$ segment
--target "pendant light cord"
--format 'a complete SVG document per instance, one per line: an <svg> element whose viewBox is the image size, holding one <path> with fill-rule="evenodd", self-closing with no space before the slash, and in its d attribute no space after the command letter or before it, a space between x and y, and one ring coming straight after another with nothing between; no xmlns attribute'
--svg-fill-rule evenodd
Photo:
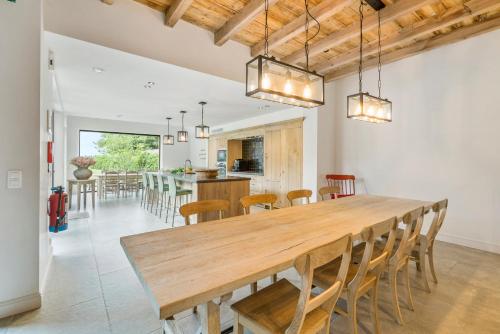
<svg viewBox="0 0 500 334"><path fill-rule="evenodd" d="M305 10L305 33L306 35L304 47L305 51L306 61L306 70L309 71L309 42L313 39L319 34L321 27L320 22L310 13L309 8L309 0L304 0ZM316 33L311 37L309 37L310 18L312 18L315 22L318 28L317 29Z"/></svg>
<svg viewBox="0 0 500 334"><path fill-rule="evenodd" d="M363 22L364 18L363 11L363 0L361 0L360 3L359 7L360 23L360 52L359 73L359 92L362 93L362 78L363 58Z"/></svg>
<svg viewBox="0 0 500 334"><path fill-rule="evenodd" d="M265 0L265 37L264 35L265 43L264 54L267 58L269 55L269 45L268 38L269 40L269 35L268 18L269 4L268 0Z"/></svg>
<svg viewBox="0 0 500 334"><path fill-rule="evenodd" d="M168 131L167 129L168 135L170 135L170 130L169 126L170 122L170 119L167 119L168 124L167 127Z"/></svg>
<svg viewBox="0 0 500 334"><path fill-rule="evenodd" d="M377 97L381 98L381 89L382 85L381 76L381 70L382 66L381 61L381 54L382 50L381 45L381 22L380 11L378 11L378 90L379 96Z"/></svg>
<svg viewBox="0 0 500 334"><path fill-rule="evenodd" d="M184 113L182 113L182 131L184 131Z"/></svg>
<svg viewBox="0 0 500 334"><path fill-rule="evenodd" d="M202 124L200 125L204 126L204 106L202 103Z"/></svg>

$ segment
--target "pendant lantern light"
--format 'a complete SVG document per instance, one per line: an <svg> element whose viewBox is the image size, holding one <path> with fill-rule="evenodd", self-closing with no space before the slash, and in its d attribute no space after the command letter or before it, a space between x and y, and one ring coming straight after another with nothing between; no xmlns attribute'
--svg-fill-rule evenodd
<svg viewBox="0 0 500 334"><path fill-rule="evenodd" d="M304 45L306 57L306 67L302 68L279 61L269 55L269 38L268 19L269 1L265 0L265 22L264 55L257 56L246 64L246 96L273 101L275 102L308 108L316 107L324 104L324 77L315 72L309 71L309 41L316 37L320 30L320 26L319 21L309 13L309 0L305 0L305 24L306 40ZM309 22L311 18L315 21L318 26L318 31L311 37L309 37Z"/></svg>
<svg viewBox="0 0 500 334"><path fill-rule="evenodd" d="M188 112L186 111L180 111L180 112L182 116L182 127L181 131L178 131L177 134L177 141L180 142L188 142L188 131L185 131L184 128L184 115Z"/></svg>
<svg viewBox="0 0 500 334"><path fill-rule="evenodd" d="M379 49L378 56L378 97L373 96L366 92L362 92L363 51L363 5L364 7L363 0L361 0L359 8L360 20L360 50L359 73L359 93L347 96L347 117L363 121L374 123L379 123L392 122L392 102L381 97L381 33L380 10L385 6L381 1L370 0L369 3L374 9L378 11L378 45Z"/></svg>
<svg viewBox="0 0 500 334"><path fill-rule="evenodd" d="M203 101L198 103L202 106L202 120L201 125L196 126L195 129L195 137L199 139L208 139L209 137L209 126L204 125L204 106L208 103Z"/></svg>
<svg viewBox="0 0 500 334"><path fill-rule="evenodd" d="M164 135L163 138L163 144L166 145L174 145L174 136L170 134L170 120L172 119L171 117L167 117L168 124L167 128L168 127L167 135Z"/></svg>

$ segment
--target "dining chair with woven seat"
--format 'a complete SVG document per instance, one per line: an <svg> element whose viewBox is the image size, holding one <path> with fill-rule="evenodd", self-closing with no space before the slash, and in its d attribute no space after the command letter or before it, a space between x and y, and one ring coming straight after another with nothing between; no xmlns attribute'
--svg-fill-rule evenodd
<svg viewBox="0 0 500 334"><path fill-rule="evenodd" d="M352 239L350 234L335 241L312 250L298 257L294 263L295 269L301 277L301 288L299 289L287 280L283 279L239 301L231 306L234 312L234 324L233 329L235 334L243 334L244 327L255 333L285 333L289 334L308 333L329 333L332 312L345 283L351 255ZM319 295L312 296L311 291L313 287L313 276L314 270L338 258L341 263L336 279Z"/></svg>
<svg viewBox="0 0 500 334"><path fill-rule="evenodd" d="M258 205L262 205L269 208L269 210L273 210L276 203L278 199L277 195L270 193L260 194L249 195L245 196L240 199L240 203L242 206L244 215L250 214L250 207ZM255 293L258 289L257 282L251 283L251 293ZM271 282L276 283L278 278L277 274L273 274L271 277Z"/></svg>
<svg viewBox="0 0 500 334"><path fill-rule="evenodd" d="M299 200L301 200L305 199L306 203L306 204L310 204L310 199L312 195L312 191L307 189L301 189L297 190L294 190L287 193L287 198L290 204L290 206L294 206L294 201Z"/></svg>
<svg viewBox="0 0 500 334"><path fill-rule="evenodd" d="M360 261L353 258L349 267L343 292L344 297L347 303L347 310L344 310L339 307L335 308L336 312L350 319L350 325L351 333L358 333L357 318L357 303L358 299L365 295L369 294L371 301L372 322L375 333L380 333L380 326L378 314L378 286L381 274L386 266L394 244L397 231L397 219L395 217L365 228L361 233L361 243L355 247L363 250L363 255ZM314 275L313 283L317 286L323 288L327 288L335 279L341 263L337 260L329 263L317 269ZM374 255L375 243L377 238L389 232L389 236L384 251L379 254Z"/></svg>

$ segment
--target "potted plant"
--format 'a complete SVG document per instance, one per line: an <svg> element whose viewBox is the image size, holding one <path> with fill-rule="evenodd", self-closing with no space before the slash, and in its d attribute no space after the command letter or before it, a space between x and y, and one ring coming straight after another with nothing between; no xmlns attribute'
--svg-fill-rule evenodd
<svg viewBox="0 0 500 334"><path fill-rule="evenodd" d="M95 165L96 163L95 159L92 157L79 156L72 159L71 158L70 164L71 164L77 167L78 168L72 172L77 180L88 180L92 175L92 171L88 168L91 166Z"/></svg>

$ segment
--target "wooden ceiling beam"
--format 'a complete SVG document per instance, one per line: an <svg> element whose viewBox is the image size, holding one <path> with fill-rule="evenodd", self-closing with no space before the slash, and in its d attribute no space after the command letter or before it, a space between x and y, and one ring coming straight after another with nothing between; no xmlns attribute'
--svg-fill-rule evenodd
<svg viewBox="0 0 500 334"><path fill-rule="evenodd" d="M500 28L500 15L497 15L496 17L454 30L451 32L446 34L438 35L430 39L421 41L400 49L382 55L381 60L383 64L387 64L393 62L427 51L449 44L457 42L485 33L495 30ZM357 73L359 64L353 64L338 70L332 71L325 76L325 81L329 82L335 80ZM376 57L364 62L363 70L367 70L376 67L378 64L378 58Z"/></svg>
<svg viewBox="0 0 500 334"><path fill-rule="evenodd" d="M419 25L415 27L409 27L409 29L404 29L399 33L382 41L382 51L396 47L401 44L407 43L419 38L423 37L433 32L461 22L464 20L486 13L492 10L500 9L500 1L496 0L472 0L467 3L467 7L459 6L451 8L437 17L432 17L418 23ZM359 48L355 48L350 51L323 63L313 66L312 69L320 72L333 70L354 61L359 59ZM371 43L367 47L363 49L363 55L368 56L378 53L378 40Z"/></svg>
<svg viewBox="0 0 500 334"><path fill-rule="evenodd" d="M309 56L312 57L341 44L360 35L359 22L355 22L347 27L333 33L316 43L310 46L309 52ZM401 0L396 3L388 6L381 10L380 11L380 16L381 24L395 20L399 17L413 12L425 6L436 2L436 0ZM374 13L364 18L363 31L364 32L370 31L378 26L378 13ZM305 57L304 50L299 50L282 59L283 62L290 63L296 63Z"/></svg>
<svg viewBox="0 0 500 334"><path fill-rule="evenodd" d="M281 28L269 36L268 45L269 49L273 49L304 32L305 16L306 14L304 13ZM352 0L326 0L311 9L310 10L311 15L315 17L319 22L323 21L341 11L348 6L352 4ZM251 47L251 55L256 56L264 51L265 41L263 40Z"/></svg>
<svg viewBox="0 0 500 334"><path fill-rule="evenodd" d="M194 0L175 0L171 5L166 11L165 16L165 25L166 25L170 27L174 27L177 22L179 21L186 11L190 6L193 1Z"/></svg>
<svg viewBox="0 0 500 334"><path fill-rule="evenodd" d="M235 34L248 24L255 19L256 16L264 10L265 6L265 2L262 0L251 0L248 4L232 17L219 29L215 32L214 37L214 43L219 46L221 46L231 38ZM269 0L269 6L271 6L278 1L276 0Z"/></svg>

